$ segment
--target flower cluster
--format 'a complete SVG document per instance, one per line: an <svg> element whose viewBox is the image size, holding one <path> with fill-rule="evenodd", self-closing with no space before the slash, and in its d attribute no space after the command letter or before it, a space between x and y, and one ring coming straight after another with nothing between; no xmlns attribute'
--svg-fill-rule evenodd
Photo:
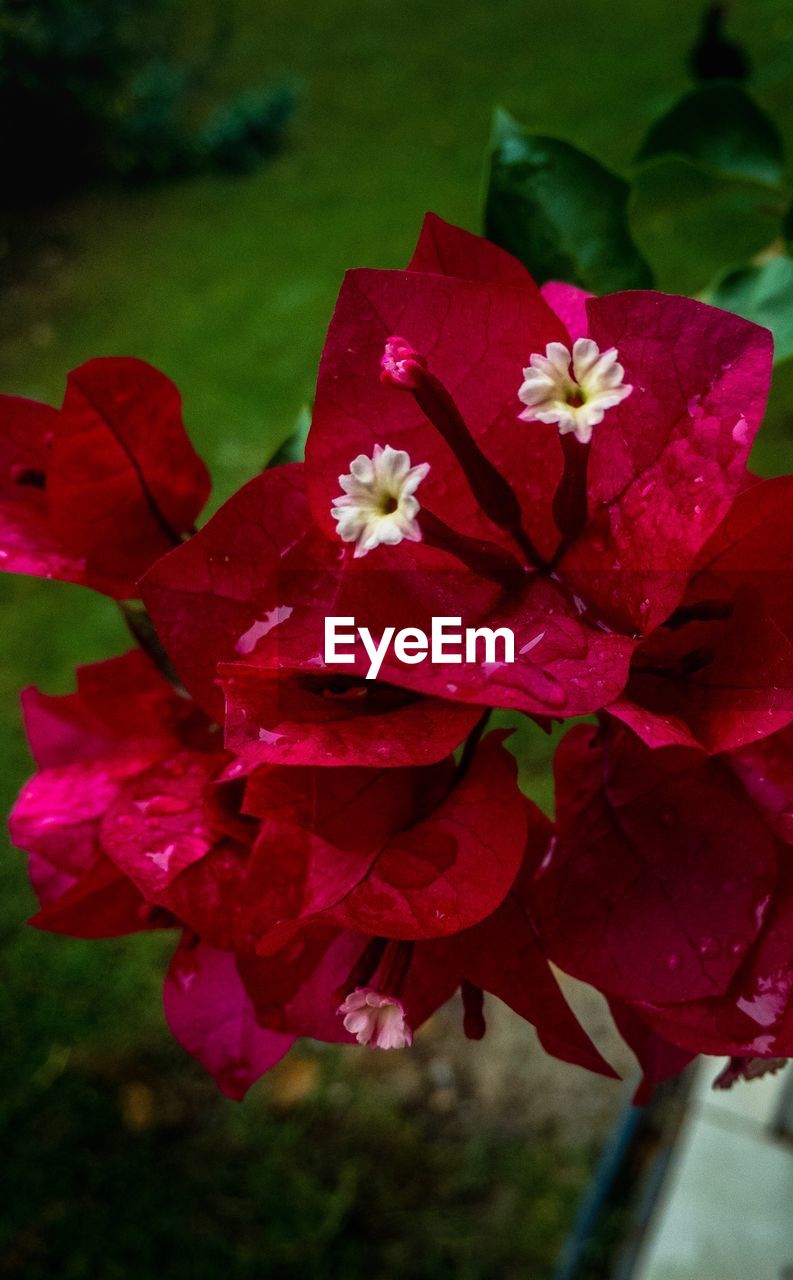
<svg viewBox="0 0 793 1280"><path fill-rule="evenodd" d="M195 533L207 490L206 472L184 436L177 393L168 380L137 360L95 360L71 375L62 410L7 397L0 406L0 559L6 569L77 581L119 599L142 598L131 617L141 648L79 672L75 694L23 694L26 727L38 771L21 793L10 822L40 902L36 927L87 938L158 928L180 933L165 985L165 1012L176 1038L237 1098L301 1036L388 1049L409 1047L418 1026L459 990L468 1037L485 1034L484 993L495 995L533 1024L548 1053L603 1074L614 1074L567 1004L558 969L598 988L644 1070L643 1093L701 1053L730 1056L729 1079L758 1073L758 1061L793 1057L793 477L759 480L747 467L770 381L771 340L767 330L693 300L643 290L595 298L563 283L537 287L520 263L493 245L428 215L407 271L353 270L344 282L323 352L305 463L276 466L253 479ZM514 632L516 660L408 664L387 653L373 681L359 663L328 664L323 649L325 617L352 616L378 637L390 626L428 632L435 616ZM504 729L489 726L491 709L526 715L542 726L582 715L557 747L555 823L522 793Z"/></svg>

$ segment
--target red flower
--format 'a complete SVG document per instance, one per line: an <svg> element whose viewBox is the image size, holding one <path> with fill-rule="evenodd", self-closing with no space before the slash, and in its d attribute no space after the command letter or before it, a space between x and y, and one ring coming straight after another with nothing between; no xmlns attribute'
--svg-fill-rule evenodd
<svg viewBox="0 0 793 1280"><path fill-rule="evenodd" d="M604 733L585 725L573 728L556 751L557 843L535 886L536 919L551 956L562 968L617 998L671 1003L724 993L746 953L762 928L777 877L777 844L757 809L722 763L685 748L650 749L617 724Z"/></svg>
<svg viewBox="0 0 793 1280"><path fill-rule="evenodd" d="M463 991L466 1033L477 1038L484 1033L483 991L492 991L533 1023L551 1053L608 1074L612 1072L581 1029L556 984L530 917L527 891L550 842L551 825L517 790L514 763L496 732L469 748L458 767L451 758L427 768L335 769L265 766L246 776L217 744L213 726L193 704L173 690L142 654L133 653L79 672L77 694L52 699L30 691L24 696L27 727L40 772L25 786L11 817L12 838L29 853L31 875L42 905L32 922L41 928L93 938L166 925L184 930L166 982L166 1013L177 1038L211 1071L224 1091L237 1098L301 1036L386 1047L410 1043L414 1030L459 988Z"/></svg>
<svg viewBox="0 0 793 1280"><path fill-rule="evenodd" d="M194 832L187 819L203 823L203 795L192 793L221 771L227 760L204 717L191 703L177 695L140 651L80 670L76 694L53 698L29 689L22 697L27 731L39 772L24 786L10 817L12 840L29 854L29 874L42 907L32 921L39 928L85 937L102 937L131 932L169 921L168 887L177 874L202 856L216 839L205 824ZM123 836L135 821L148 823L151 840L140 858L129 858Z"/></svg>
<svg viewBox="0 0 793 1280"><path fill-rule="evenodd" d="M461 985L467 1035L479 1039L485 1031L481 992L494 994L536 1027L542 1043L551 1054L609 1076L614 1074L574 1017L557 984L531 919L529 897L533 875L546 853L552 832L551 824L532 806L527 806L528 832L525 856L517 877L500 907L484 921L450 936L415 942L365 938L359 933L334 931L314 920L271 955L240 954L239 969L254 1001L260 1021L272 1029L325 1039L350 1039L336 1012L342 998L361 987L401 1001L407 1026L414 1030Z"/></svg>
<svg viewBox="0 0 793 1280"><path fill-rule="evenodd" d="M517 788L515 762L503 746L501 733L488 733L461 774L450 759L430 767L399 770L264 768L249 778L244 808L262 820L241 893L246 932L269 949L268 935L289 936L302 922L319 918L334 925L394 939L418 939L445 936L477 923L499 906L514 881L524 855L529 805Z"/></svg>
<svg viewBox="0 0 793 1280"><path fill-rule="evenodd" d="M401 766L437 762L460 744L478 720L481 710L436 698L422 699L406 690L325 668L322 658L323 623L319 611L338 574L338 548L313 527L304 494L301 466L291 465L271 470L253 480L228 501L196 536L156 565L142 584L147 607L185 685L202 706L222 722L226 692L226 742L250 767L267 762L304 765L328 764ZM278 649L278 634L302 604L316 629L308 656L299 655L291 666ZM258 660L262 644L268 636L275 641L273 658Z"/></svg>
<svg viewBox="0 0 793 1280"><path fill-rule="evenodd" d="M789 818L793 808L790 729L716 760L686 748L650 749L618 724L603 733L582 726L570 732L557 753L558 844L533 885L532 902L543 943L559 966L598 987L611 997L618 1024L638 1041L654 1033L669 1043L689 1052L769 1059L793 1055L793 960L789 941L793 924L793 875L786 845L793 841Z"/></svg>
<svg viewBox="0 0 793 1280"><path fill-rule="evenodd" d="M793 731L789 728L724 756L724 762L739 779L757 807L775 841L779 874L765 907L762 926L748 947L740 936L734 940L741 962L727 990L717 999L701 999L670 1008L644 1002L636 1011L646 1022L675 1043L687 1047L696 1042L702 1052L724 1054L737 1058L769 1060L793 1056L793 954L790 943L793 932L793 872L789 851L793 840ZM759 1074L751 1063L744 1063L738 1073Z"/></svg>
<svg viewBox="0 0 793 1280"><path fill-rule="evenodd" d="M651 634L635 653L631 676L625 695L609 709L652 746L676 744L699 746L711 752L731 750L786 726L793 718L793 484L789 476L755 483L739 494L727 515L701 551L682 606L668 622Z"/></svg>
<svg viewBox="0 0 793 1280"><path fill-rule="evenodd" d="M142 594L188 696L135 653L82 671L69 698L25 694L26 721L39 772L23 790L12 816L12 836L29 853L40 927L94 937L168 924L182 931L166 984L166 1013L176 1036L236 1098L300 1036L393 1049L411 1044L414 1031L459 988L468 1036L484 1034L484 992L493 993L534 1024L549 1053L613 1075L569 1008L548 960L602 991L644 1071L643 1093L703 1050L735 1057L729 1076L756 1070L750 1059L793 1055L793 879L786 848L793 840L793 611L790 479L756 483L745 468L768 386L771 335L747 322L689 300L640 291L598 299L559 283L540 290L509 254L429 216L407 272L357 271L346 277L323 354L305 466L282 466L255 478L184 544L207 494L207 475L183 434L177 392L140 361L95 361L72 374L61 411L8 399L1 417L0 552L7 568L68 578L124 599L143 573ZM515 664L478 650L473 661L407 662L387 650L375 680L365 678L370 659L325 661L325 617L350 618L377 640L391 628L431 632L433 617L515 633ZM557 829L521 794L501 732L479 738L487 706L518 709L542 721L608 709L599 728L574 727L557 750Z"/></svg>
<svg viewBox="0 0 793 1280"><path fill-rule="evenodd" d="M549 286L546 300L520 265L495 247L429 216L408 272L354 271L345 280L323 353L305 471L308 509L298 474L262 477L233 499L193 542L160 562L147 576L143 591L164 642L188 685L207 700L218 665L228 698L227 741L256 760L301 759L296 740L306 722L310 762L361 761L361 743L372 744L350 702L379 715L386 699L393 761L437 759L464 727L451 719L448 702L514 707L540 717L582 714L610 704L623 690L636 641L668 618L682 602L697 559L744 482L746 458L762 412L770 371L770 334L749 323L689 300L641 291L592 300L565 286ZM323 623L329 615L352 617L377 637L389 626L430 630L432 616L460 616L463 626L509 627L516 633L516 662L404 664L388 653L379 680L437 700L407 722L397 694L363 690L368 658L342 668L323 663ZM418 758L415 721L420 713L439 733ZM334 674L344 676L346 706L329 716ZM579 333L586 312L588 338Z"/></svg>
<svg viewBox="0 0 793 1280"><path fill-rule="evenodd" d="M0 569L81 583L119 599L134 596L136 579L158 558L179 543L182 534L191 529L209 494L209 474L190 444L182 425L180 396L171 381L139 359L108 358L93 360L70 373L62 409L11 396L0 397Z"/></svg>

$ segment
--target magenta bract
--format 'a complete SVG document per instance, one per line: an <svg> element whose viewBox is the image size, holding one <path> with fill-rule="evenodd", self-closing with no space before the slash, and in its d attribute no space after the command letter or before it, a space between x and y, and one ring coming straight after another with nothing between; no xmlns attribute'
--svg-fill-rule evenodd
<svg viewBox="0 0 793 1280"><path fill-rule="evenodd" d="M11 814L12 837L28 854L39 928L90 938L167 927L178 936L164 997L173 1034L236 1099L301 1036L382 1049L407 1048L424 1022L459 990L467 1036L485 1035L489 992L531 1023L550 1054L606 1075L615 1074L567 1004L564 972L599 989L642 1070L639 1100L701 1052L730 1055L725 1083L793 1054L793 769L793 507L790 477L758 482L746 466L769 386L772 341L767 330L693 300L643 290L596 298L559 281L538 289L521 264L497 247L428 215L407 271L350 271L339 296L322 356L305 464L278 465L251 480L195 532L209 480L182 427L179 394L166 378L138 360L94 360L71 374L61 410L8 397L0 403L0 559L6 569L80 582L122 600L140 593L155 631L128 605L125 613L145 649L80 671L76 693L60 698L25 692L25 722L37 768ZM358 648L348 663L325 651L326 618L346 618L369 636L430 634L438 617L514 638L514 661L484 647L411 662L387 645L376 664ZM596 712L599 721L570 728L556 751L555 825L522 794L504 730L487 731L492 708L527 714L542 726Z"/></svg>

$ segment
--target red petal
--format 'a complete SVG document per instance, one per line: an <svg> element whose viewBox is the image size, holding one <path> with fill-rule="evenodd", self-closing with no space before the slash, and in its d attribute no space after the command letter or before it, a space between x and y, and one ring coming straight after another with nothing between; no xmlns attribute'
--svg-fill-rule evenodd
<svg viewBox="0 0 793 1280"><path fill-rule="evenodd" d="M177 544L182 533L190 530L209 494L209 474L187 438L182 422L180 396L172 382L145 362L128 358L94 359L70 374L64 404L58 418L47 480L47 497L52 528L63 544L86 559L86 583L112 595L134 595L134 582L158 558Z"/></svg>
<svg viewBox="0 0 793 1280"><path fill-rule="evenodd" d="M369 681L326 673L311 660L292 667L277 666L278 654L269 656L270 667L237 663L221 663L220 673L226 698L225 739L227 747L241 757L246 769L262 764L365 766L376 762L391 767L436 763L458 747L474 726L482 709L436 698L425 699L380 681ZM340 691L334 694L334 681L343 681Z"/></svg>
<svg viewBox="0 0 793 1280"><path fill-rule="evenodd" d="M784 859L780 863L780 881L760 938L747 952L746 939L737 938L735 945L746 958L728 991L719 999L706 999L668 1007L643 1003L636 1011L664 1036L680 1045L701 1053L770 1058L793 1056L793 961L790 942L793 931L793 870Z"/></svg>
<svg viewBox="0 0 793 1280"><path fill-rule="evenodd" d="M149 899L156 899L184 869L206 856L215 841L203 800L205 789L222 768L226 756L197 752L183 751L156 765L129 783L116 803L106 811L102 824L102 841L105 851L122 872L134 882Z"/></svg>
<svg viewBox="0 0 793 1280"><path fill-rule="evenodd" d="M508 252L489 241L445 221L430 211L425 217L413 256L408 267L409 271L437 274L465 279L505 284L537 292L537 286L524 266Z"/></svg>
<svg viewBox="0 0 793 1280"><path fill-rule="evenodd" d="M692 1051L683 1049L665 1040L644 1021L632 1007L620 1001L612 999L609 1004L613 1018L621 1035L636 1056L642 1071L642 1079L633 1100L636 1106L646 1105L651 1099L657 1085L680 1074L696 1056Z"/></svg>
<svg viewBox="0 0 793 1280"><path fill-rule="evenodd" d="M541 288L542 296L564 323L573 342L580 337L587 337L589 324L586 303L594 295L575 286L555 281L548 281Z"/></svg>
<svg viewBox="0 0 793 1280"><path fill-rule="evenodd" d="M393 938L417 939L444 936L476 923L499 905L515 877L523 855L526 826L525 802L516 785L514 761L501 744L501 734L491 734L484 740L462 780L449 791L450 764L427 770L314 770L270 770L250 780L248 808L265 815L243 897L251 905L250 931L264 933L277 925L291 932L299 920L320 913L335 924Z"/></svg>
<svg viewBox="0 0 793 1280"><path fill-rule="evenodd" d="M175 1038L215 1079L222 1092L235 1100L241 1100L253 1084L288 1052L294 1042L294 1037L266 1030L258 1024L253 1005L240 978L233 954L218 950L203 943L193 946L182 943L174 954L165 983L164 1004L167 1021Z"/></svg>
<svg viewBox="0 0 793 1280"><path fill-rule="evenodd" d="M595 427L589 469L590 524L563 561L562 574L587 601L626 628L647 631L665 619L681 600L695 557L728 510L743 481L750 447L763 413L770 380L772 349L771 333L744 320L691 300L648 292L630 292L588 301L590 335L602 350L615 345L632 393L619 405L608 410L602 423Z"/></svg>
<svg viewBox="0 0 793 1280"><path fill-rule="evenodd" d="M725 761L739 777L750 796L764 814L778 837L786 843L793 843L793 727L788 727L782 731L731 752L725 757Z"/></svg>
<svg viewBox="0 0 793 1280"><path fill-rule="evenodd" d="M134 726L135 751L139 752L142 745L161 756L163 748L176 743L179 724L186 708L184 702L140 650L133 650L119 657L77 669L77 690L74 694L51 696L29 687L22 694L23 715L30 748L39 768L70 764L79 759L89 759L125 749L131 743L130 725Z"/></svg>
<svg viewBox="0 0 793 1280"><path fill-rule="evenodd" d="M276 620L279 608L287 603L282 595L282 577L303 540L313 545L302 481L302 467L297 464L275 468L255 478L224 504L198 534L159 562L148 572L141 585L143 598L172 661L189 691L218 721L223 719L223 695L217 683L217 661L237 659L255 625L266 631L268 617ZM328 553L335 555L336 549L328 544Z"/></svg>
<svg viewBox="0 0 793 1280"><path fill-rule="evenodd" d="M579 1023L562 994L532 920L532 879L537 865L547 850L553 829L550 823L534 806L529 806L529 842L525 862L513 888L499 909L482 923L437 945L458 968L463 978L499 998L536 1027L539 1039L547 1051L562 1060L579 1065L597 1073L613 1077L617 1074L601 1055Z"/></svg>
<svg viewBox="0 0 793 1280"><path fill-rule="evenodd" d="M84 557L66 545L51 527L46 484L50 461L51 444L59 418L58 411L47 405L18 397L0 395L0 569L10 572L53 578L80 583L84 581L85 571Z"/></svg>
<svg viewBox="0 0 793 1280"><path fill-rule="evenodd" d="M67 892L44 907L27 922L40 930L59 933L74 937L92 939L119 936L137 932L157 926L157 921L148 905L137 890L108 859L101 858L78 879Z"/></svg>
<svg viewBox="0 0 793 1280"><path fill-rule="evenodd" d="M556 756L558 845L537 878L534 899L538 926L552 959L564 969L608 993L627 999L669 1003L724 993L741 963L741 952L734 949L738 937L748 946L761 929L775 880L777 857L772 834L723 766L681 749L650 750L625 730L614 729L600 745L594 730L582 725L565 736Z"/></svg>

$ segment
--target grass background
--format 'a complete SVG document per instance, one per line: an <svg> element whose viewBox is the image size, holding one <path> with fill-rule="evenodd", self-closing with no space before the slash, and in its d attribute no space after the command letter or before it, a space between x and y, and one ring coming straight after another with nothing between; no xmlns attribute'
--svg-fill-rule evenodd
<svg viewBox="0 0 793 1280"><path fill-rule="evenodd" d="M607 6L564 0L502 0L496 4L369 0L238 0L228 58L214 75L217 91L285 74L302 80L303 96L285 148L273 163L242 179L209 177L138 191L98 190L41 213L14 246L0 303L0 386L57 403L67 370L94 354L133 354L153 361L181 385L189 429L213 470L217 503L263 464L310 397L324 332L343 271L353 265L399 266L405 263L425 208L477 229L483 158L492 106L501 102L529 127L565 137L624 169L647 124L688 84L684 59L697 25L697 8L663 0L614 0ZM23 928L33 904L19 855L6 851L0 861L0 1134L6 1173L0 1204L0 1275L79 1277L216 1277L291 1276L545 1277L593 1160L587 1134L562 1148L511 1118L486 1113L459 1088L450 1106L433 1047L418 1047L412 1079L336 1052L306 1049L239 1107L223 1102L167 1037L158 999L165 939L141 938L98 944L72 943ZM32 681L51 692L68 690L74 665L122 651L125 635L111 604L78 589L6 578L0 585L2 614L0 807L6 811L29 766L15 706L18 688ZM793 139L793 101L789 92L793 14L786 0L734 3L731 26L753 57L757 95ZM202 44L213 10L202 0L184 8L184 47Z"/></svg>

